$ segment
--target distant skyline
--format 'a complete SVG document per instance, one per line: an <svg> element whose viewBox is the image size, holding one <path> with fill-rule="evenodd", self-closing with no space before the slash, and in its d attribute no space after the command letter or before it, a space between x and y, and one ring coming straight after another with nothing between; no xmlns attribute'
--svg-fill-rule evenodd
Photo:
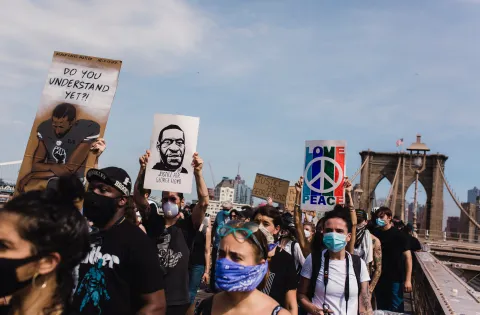
<svg viewBox="0 0 480 315"><path fill-rule="evenodd" d="M205 161L204 175L209 187L213 187L208 162L212 165L217 181L223 176L235 177L240 162L242 176L251 187L257 172L289 180L293 183L301 176L304 140L338 139L347 141L347 174L352 175L361 164L358 152L370 148L377 151L396 151L396 140L403 138L406 147L415 140L417 132L432 151L447 154L446 176L462 201L467 200L467 190L477 185L480 172L478 137L480 133L479 115L480 31L480 1L470 0L302 1L302 5L295 1L143 0L134 1L4 0L0 16L0 90L2 96L0 122L0 162L22 159L54 50L124 60L117 92L106 129L107 150L100 160L102 166L123 166L134 179L138 171L138 157L148 148L154 113L179 114L200 117L198 151ZM446 216L459 215L459 211L445 191ZM389 187L384 180L377 189L377 195L387 195ZM413 184L407 191L407 200L413 197ZM419 201L425 200L425 193L420 193Z"/></svg>

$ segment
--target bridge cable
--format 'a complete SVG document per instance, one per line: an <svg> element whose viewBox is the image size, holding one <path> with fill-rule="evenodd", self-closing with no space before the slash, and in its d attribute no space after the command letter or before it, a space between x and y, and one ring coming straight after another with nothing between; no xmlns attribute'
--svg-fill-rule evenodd
<svg viewBox="0 0 480 315"><path fill-rule="evenodd" d="M387 197L384 202L383 205L384 206L388 205L389 203L392 192L396 186L397 179L399 171L401 164L401 160L399 157L399 159L395 174L394 179L391 186L388 194Z"/></svg>
<svg viewBox="0 0 480 315"><path fill-rule="evenodd" d="M350 179L350 181L352 184L358 175L359 175L361 171L364 167L369 159L369 156L367 156L365 160L360 167L356 172Z"/></svg>
<svg viewBox="0 0 480 315"><path fill-rule="evenodd" d="M469 219L476 227L480 229L480 225L461 205L461 204L454 195L452 190L447 181L446 180L445 176L439 161L437 160L438 165L445 185L452 198L455 202L458 207Z"/></svg>

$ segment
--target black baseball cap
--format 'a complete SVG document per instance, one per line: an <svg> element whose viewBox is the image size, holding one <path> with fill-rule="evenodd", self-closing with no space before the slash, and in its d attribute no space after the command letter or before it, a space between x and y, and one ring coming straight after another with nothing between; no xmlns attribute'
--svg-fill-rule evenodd
<svg viewBox="0 0 480 315"><path fill-rule="evenodd" d="M132 182L130 177L126 171L120 168L116 167L108 167L101 169L91 169L87 172L86 177L88 182L91 182L93 180L99 180L117 189L126 196L130 196L130 194L132 187Z"/></svg>

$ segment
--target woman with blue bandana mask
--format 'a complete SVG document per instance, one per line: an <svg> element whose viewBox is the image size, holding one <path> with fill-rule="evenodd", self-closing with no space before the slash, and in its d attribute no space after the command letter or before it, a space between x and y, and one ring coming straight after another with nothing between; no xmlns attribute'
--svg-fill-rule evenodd
<svg viewBox="0 0 480 315"><path fill-rule="evenodd" d="M221 238L216 265L215 285L221 292L201 302L195 309L195 315L218 315L227 313L240 314L290 314L286 310L282 309L275 300L259 291L265 286L265 281L268 271L268 244L265 236L258 225L252 222L243 223L238 221L231 221L217 230L218 234Z"/></svg>

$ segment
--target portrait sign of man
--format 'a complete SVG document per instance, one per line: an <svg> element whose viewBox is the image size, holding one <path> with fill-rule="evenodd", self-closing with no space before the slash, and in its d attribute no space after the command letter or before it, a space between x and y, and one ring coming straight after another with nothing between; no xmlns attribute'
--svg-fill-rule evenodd
<svg viewBox="0 0 480 315"><path fill-rule="evenodd" d="M91 145L100 135L100 124L91 120L77 119L77 111L74 105L67 103L61 103L54 108L51 118L41 123L37 129L37 133L38 143L33 156L32 167L30 173L23 177L19 183L19 191L22 192L30 180L46 180L56 177L72 174L76 174L80 178L84 178L85 165L90 149Z"/></svg>
<svg viewBox="0 0 480 315"><path fill-rule="evenodd" d="M159 152L161 160L154 165L152 169L173 172L179 172L184 174L188 174L188 171L182 166L185 153L185 135L183 130L177 125L172 124L162 129L159 134L156 147Z"/></svg>

